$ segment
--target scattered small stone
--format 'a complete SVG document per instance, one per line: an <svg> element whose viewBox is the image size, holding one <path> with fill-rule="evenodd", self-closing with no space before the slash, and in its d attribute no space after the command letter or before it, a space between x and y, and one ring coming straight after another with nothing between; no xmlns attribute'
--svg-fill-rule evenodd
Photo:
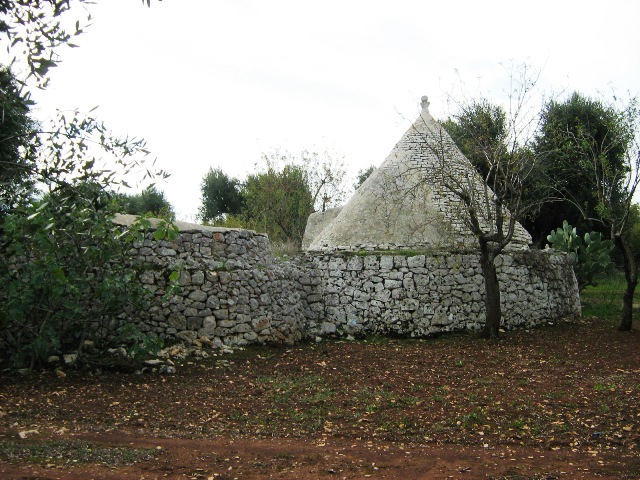
<svg viewBox="0 0 640 480"><path fill-rule="evenodd" d="M108 353L114 355L123 357L127 357L128 355L126 349L123 347L119 347L115 348L111 348L107 350Z"/></svg>
<svg viewBox="0 0 640 480"><path fill-rule="evenodd" d="M63 355L64 363L69 365L73 364L77 361L77 357L78 357L77 353L73 353L75 354L67 354Z"/></svg>
<svg viewBox="0 0 640 480"><path fill-rule="evenodd" d="M148 359L150 360L145 360L144 363L146 365L152 366L156 366L163 365L164 363L164 361L160 359Z"/></svg>

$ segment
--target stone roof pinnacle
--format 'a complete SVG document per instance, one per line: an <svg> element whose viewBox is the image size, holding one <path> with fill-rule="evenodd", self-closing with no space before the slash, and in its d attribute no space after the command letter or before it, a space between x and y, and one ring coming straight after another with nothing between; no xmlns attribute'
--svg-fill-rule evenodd
<svg viewBox="0 0 640 480"><path fill-rule="evenodd" d="M426 95L421 97L421 109L422 107L421 115L422 121L430 121L430 122L434 121L434 120L429 111L429 107L430 103L427 96Z"/></svg>

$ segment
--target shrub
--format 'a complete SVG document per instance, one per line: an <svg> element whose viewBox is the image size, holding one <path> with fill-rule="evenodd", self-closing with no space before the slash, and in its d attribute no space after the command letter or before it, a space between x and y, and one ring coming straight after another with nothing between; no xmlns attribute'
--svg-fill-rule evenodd
<svg viewBox="0 0 640 480"><path fill-rule="evenodd" d="M596 280L599 276L612 272L614 265L610 256L614 246L612 241L603 239L601 233L597 232L585 233L583 239L578 235L575 228L571 227L565 219L562 228L557 229L547 236L548 241L554 250L565 252L570 256L580 292L588 285L597 285Z"/></svg>
<svg viewBox="0 0 640 480"><path fill-rule="evenodd" d="M100 349L104 349L125 338L115 339L114 335L124 322L122 313L131 313L142 307L148 299L148 293L139 282L135 265L128 257L131 242L138 238L145 225L144 218L125 231L112 222L116 206L103 189L77 183L63 186L44 200L35 201L0 218L0 258L0 281L4 287L0 291L0 342L14 367L34 367L44 364L50 355L72 352L81 354L86 341ZM175 231L165 226L159 233L164 236Z"/></svg>

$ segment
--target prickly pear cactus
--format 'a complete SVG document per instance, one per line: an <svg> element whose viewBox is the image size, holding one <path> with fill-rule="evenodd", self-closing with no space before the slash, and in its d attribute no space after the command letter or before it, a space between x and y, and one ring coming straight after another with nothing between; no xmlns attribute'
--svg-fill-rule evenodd
<svg viewBox="0 0 640 480"><path fill-rule="evenodd" d="M603 239L601 233L597 232L586 233L582 239L574 228L565 220L562 227L557 229L547 236L547 240L554 250L566 252L570 256L580 291L588 285L597 285L596 281L599 276L605 275L613 270L614 265L610 258L610 254L614 247L612 240Z"/></svg>

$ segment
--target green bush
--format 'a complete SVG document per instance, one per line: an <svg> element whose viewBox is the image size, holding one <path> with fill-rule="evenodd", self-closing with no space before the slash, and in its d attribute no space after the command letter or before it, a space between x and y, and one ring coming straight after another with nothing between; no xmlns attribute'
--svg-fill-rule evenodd
<svg viewBox="0 0 640 480"><path fill-rule="evenodd" d="M570 256L580 292L588 285L597 285L596 281L598 277L612 272L614 267L610 255L614 247L613 241L602 239L602 235L598 232L585 233L583 239L578 235L575 228L571 227L565 219L562 228L557 229L547 236L548 241L554 250L565 252Z"/></svg>
<svg viewBox="0 0 640 480"><path fill-rule="evenodd" d="M0 218L0 281L3 287L0 291L0 343L12 366L33 368L44 364L50 355L73 352L82 355L83 346L88 343L104 350L116 343L131 340L130 333L118 339L115 334L125 321L122 314L134 312L143 307L149 298L149 292L142 287L138 280L135 265L128 256L131 242L139 237L146 224L144 218L125 231L112 222L116 205L103 190L84 183L63 186L47 197L47 201L36 201L25 207L19 208ZM163 237L176 232L165 226L156 231ZM135 343L145 345L144 339L136 339Z"/></svg>

